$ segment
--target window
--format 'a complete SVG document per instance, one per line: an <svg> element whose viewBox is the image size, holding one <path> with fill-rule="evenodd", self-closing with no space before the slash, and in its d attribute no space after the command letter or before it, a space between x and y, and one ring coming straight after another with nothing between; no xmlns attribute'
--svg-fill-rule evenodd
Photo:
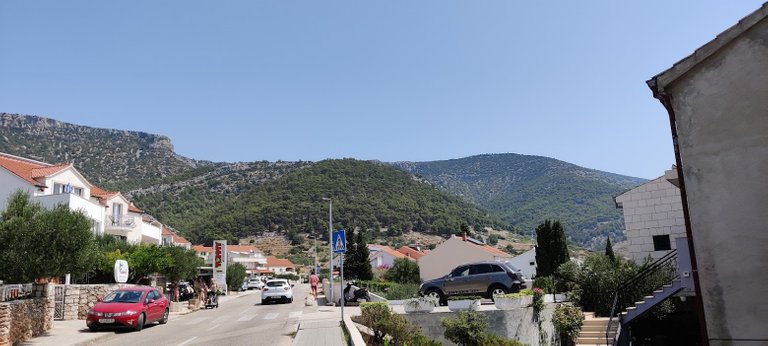
<svg viewBox="0 0 768 346"><path fill-rule="evenodd" d="M490 273L492 269L490 264L475 264L477 265L472 265L470 271L470 275L474 275Z"/></svg>
<svg viewBox="0 0 768 346"><path fill-rule="evenodd" d="M83 196L83 188L75 187L73 190L73 194L74 194L81 197Z"/></svg>
<svg viewBox="0 0 768 346"><path fill-rule="evenodd" d="M491 272L504 272L504 270L501 266L497 265L491 265Z"/></svg>
<svg viewBox="0 0 768 346"><path fill-rule="evenodd" d="M457 268L453 271L452 271L450 276L453 277L458 277L465 276L469 275L469 266L463 266Z"/></svg>
<svg viewBox="0 0 768 346"><path fill-rule="evenodd" d="M54 182L53 193L54 194L63 194L65 188L63 184L55 183Z"/></svg>
<svg viewBox="0 0 768 346"><path fill-rule="evenodd" d="M671 250L670 238L669 235L657 235L653 237L654 251L662 251Z"/></svg>

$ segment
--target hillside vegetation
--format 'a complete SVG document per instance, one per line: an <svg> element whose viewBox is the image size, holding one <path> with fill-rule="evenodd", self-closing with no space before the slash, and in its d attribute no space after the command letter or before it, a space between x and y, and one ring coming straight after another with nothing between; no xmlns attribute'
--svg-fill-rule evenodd
<svg viewBox="0 0 768 346"><path fill-rule="evenodd" d="M443 190L459 196L490 211L494 215L525 233L530 234L535 227L546 219L560 219L565 227L569 240L584 246L597 246L604 244L606 235L623 240L623 219L621 210L616 208L612 197L642 183L646 180L584 168L548 157L513 154L487 154L458 159L427 162L399 162L394 165L428 180Z"/></svg>
<svg viewBox="0 0 768 346"><path fill-rule="evenodd" d="M178 227L190 231L196 239L208 241L214 237L231 236L239 238L268 231L284 231L291 237L297 233L311 233L326 236L328 226L328 204L322 197L332 197L334 227L378 231L385 227L385 236L398 236L409 230L432 234L446 235L459 231L462 222L481 230L485 227L508 228L505 224L473 205L442 191L402 171L378 162L345 159L322 161L288 173L276 179L241 187L238 197L213 199L208 203L200 190L192 186L179 190L172 203L166 203L170 196L166 193L147 194L134 197L138 205L154 212L164 219L174 220ZM210 204L206 212L200 214L184 213L195 209L202 202Z"/></svg>

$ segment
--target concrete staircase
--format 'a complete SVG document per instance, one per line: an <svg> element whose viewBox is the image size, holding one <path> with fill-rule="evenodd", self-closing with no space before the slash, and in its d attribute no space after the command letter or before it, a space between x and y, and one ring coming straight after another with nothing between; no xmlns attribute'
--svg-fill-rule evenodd
<svg viewBox="0 0 768 346"><path fill-rule="evenodd" d="M612 330L609 334L610 339L606 341L606 330L609 322L609 318L599 317L594 317L594 314L589 312L585 312L585 318L583 322L582 327L576 342L576 345L588 345L592 346L599 345L612 345L614 336L616 331Z"/></svg>
<svg viewBox="0 0 768 346"><path fill-rule="evenodd" d="M637 317L641 315L646 311L685 288L680 279L676 279L669 284L663 285L661 289L654 291L652 295L644 297L642 301L636 302L634 306L628 308L623 312L621 314L621 321L623 324L627 324Z"/></svg>

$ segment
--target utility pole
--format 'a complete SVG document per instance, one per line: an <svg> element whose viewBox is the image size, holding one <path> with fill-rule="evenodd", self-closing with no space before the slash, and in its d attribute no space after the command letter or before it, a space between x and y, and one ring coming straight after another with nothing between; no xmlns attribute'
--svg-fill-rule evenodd
<svg viewBox="0 0 768 346"><path fill-rule="evenodd" d="M334 292L333 289L334 284L333 271L333 259L334 255L332 233L333 233L332 218L332 198L323 197L323 200L329 202L329 258L330 256L329 265L329 272L330 290L329 294L326 294L326 297L330 296L329 302L333 303Z"/></svg>

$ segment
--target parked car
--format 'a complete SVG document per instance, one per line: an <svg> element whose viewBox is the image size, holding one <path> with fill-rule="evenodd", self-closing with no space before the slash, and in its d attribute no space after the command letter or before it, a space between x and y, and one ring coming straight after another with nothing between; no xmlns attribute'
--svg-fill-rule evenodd
<svg viewBox="0 0 768 346"><path fill-rule="evenodd" d="M249 289L261 289L264 287L264 283L260 278L256 277L255 277L248 280L247 287Z"/></svg>
<svg viewBox="0 0 768 346"><path fill-rule="evenodd" d="M524 275L517 269L506 263L494 261L481 261L458 266L445 276L424 282L419 289L419 295L428 296L439 300L441 304L445 304L447 297L462 295L476 295L492 299L496 295L517 292L527 286Z"/></svg>
<svg viewBox="0 0 768 346"><path fill-rule="evenodd" d="M248 281L243 281L243 284L242 282L240 289L239 287L239 291L245 291L249 289L248 285Z"/></svg>
<svg viewBox="0 0 768 346"><path fill-rule="evenodd" d="M261 300L263 305L273 300L279 300L285 302L293 302L293 293L292 289L293 285L288 283L288 280L282 279L268 280L262 290L262 295Z"/></svg>
<svg viewBox="0 0 768 346"><path fill-rule="evenodd" d="M167 323L169 314L169 304L165 296L152 287L144 286L138 286L119 289L111 292L102 299L92 308L88 312L86 324L90 330L95 331L103 327L129 327L139 332L146 324L156 322L163 324Z"/></svg>

